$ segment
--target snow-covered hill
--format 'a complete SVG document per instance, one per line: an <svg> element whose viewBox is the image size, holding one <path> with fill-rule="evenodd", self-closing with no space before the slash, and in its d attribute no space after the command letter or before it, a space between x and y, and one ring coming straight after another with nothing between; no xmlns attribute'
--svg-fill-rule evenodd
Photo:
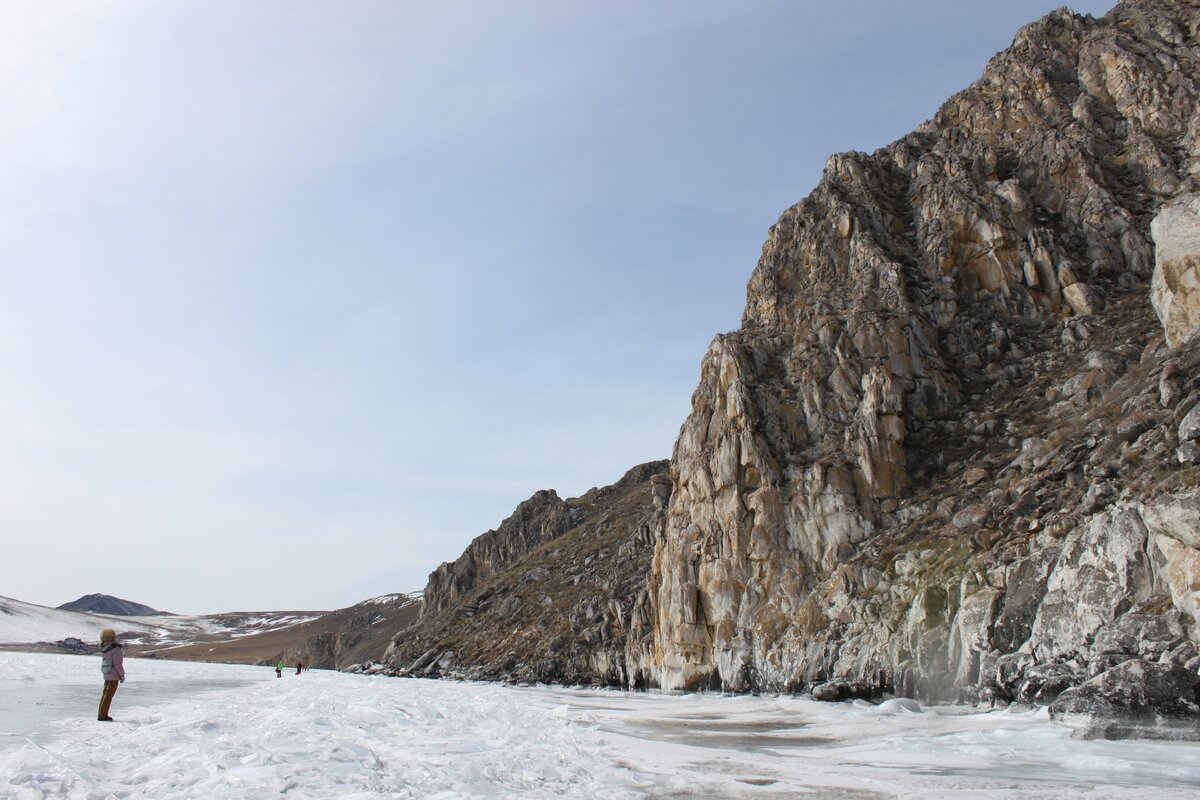
<svg viewBox="0 0 1200 800"><path fill-rule="evenodd" d="M159 623L159 618L144 617L140 618L110 616L63 610L36 605L0 596L0 644L31 644L41 642L53 642L72 637L88 642L95 642L101 630L108 628L134 634L137 638L165 634L168 630Z"/></svg>
<svg viewBox="0 0 1200 800"><path fill-rule="evenodd" d="M400 593L376 597L336 611L233 612L210 615L117 616L50 608L0 596L0 649L57 652L84 652L97 647L100 630L113 628L130 655L247 664L275 663L278 658L329 669L380 658L396 633L412 623L420 609L421 593Z"/></svg>
<svg viewBox="0 0 1200 800"><path fill-rule="evenodd" d="M70 638L77 638L88 644L95 644L102 629L113 628L126 645L150 647L160 650L210 641L222 641L295 626L315 619L325 612L241 612L203 616L172 615L150 616L113 616L55 609L0 596L0 645L29 646L58 642Z"/></svg>

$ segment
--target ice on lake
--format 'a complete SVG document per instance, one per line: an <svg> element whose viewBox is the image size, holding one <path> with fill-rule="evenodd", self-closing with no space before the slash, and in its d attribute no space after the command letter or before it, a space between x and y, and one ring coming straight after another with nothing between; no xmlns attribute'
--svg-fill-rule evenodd
<svg viewBox="0 0 1200 800"><path fill-rule="evenodd" d="M94 720L100 685L98 657L0 653L0 797L25 798L362 798L599 798L969 798L1194 798L1200 794L1200 745L1184 743L1079 741L1041 712L978 712L954 707L921 708L903 700L883 704L821 704L799 698L632 693L381 678L316 671L276 678L271 668L128 660L128 677L113 705L114 724Z"/></svg>

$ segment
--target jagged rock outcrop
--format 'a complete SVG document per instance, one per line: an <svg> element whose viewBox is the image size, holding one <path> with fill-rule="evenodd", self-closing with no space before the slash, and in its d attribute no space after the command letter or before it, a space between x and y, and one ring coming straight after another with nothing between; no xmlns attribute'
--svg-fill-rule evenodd
<svg viewBox="0 0 1200 800"><path fill-rule="evenodd" d="M570 506L552 490L541 490L525 501L496 529L487 531L475 539L457 560L441 564L430 576L424 594L423 616L432 616L450 607L467 594L484 578L514 564L537 547L560 536L573 526Z"/></svg>
<svg viewBox="0 0 1200 800"><path fill-rule="evenodd" d="M1167 206L1153 220L1151 228L1156 250L1156 262L1152 286L1152 300L1156 311L1164 327L1168 344L1175 346L1186 340L1200 330L1200 196L1188 195Z"/></svg>
<svg viewBox="0 0 1200 800"><path fill-rule="evenodd" d="M1194 449L1178 430L1200 392L1195 348L1156 345L1148 282L1155 266L1150 220L1171 198L1194 192L1200 152L1200 8L1191 3L1132 0L1098 20L1060 10L1022 29L974 85L954 97L914 133L872 154L848 153L831 157L816 189L774 224L749 284L742 328L713 341L671 461L674 490L655 552L647 598L632 619L628 659L645 679L665 687L800 688L835 682L837 696L880 690L1047 701L1123 658L1185 659L1197 640L1193 589L1199 531L1181 522L1167 535L1148 520L1193 520ZM1170 318L1187 306L1194 257L1182 243L1166 262L1184 266L1160 281L1172 291ZM1156 228L1184 243L1178 222Z"/></svg>
<svg viewBox="0 0 1200 800"><path fill-rule="evenodd" d="M455 562L441 565L431 576L425 592L425 610L417 624L399 634L378 662L361 668L376 673L627 686L636 681L625 661L628 624L645 586L655 535L671 493L666 460L636 466L611 486L593 489L578 498L562 500L552 491L539 491L496 529L477 538Z"/></svg>

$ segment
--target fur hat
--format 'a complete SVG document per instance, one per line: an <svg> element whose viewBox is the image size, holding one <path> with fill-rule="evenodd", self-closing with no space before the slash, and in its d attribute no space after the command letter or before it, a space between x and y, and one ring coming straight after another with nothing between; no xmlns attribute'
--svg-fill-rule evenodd
<svg viewBox="0 0 1200 800"><path fill-rule="evenodd" d="M100 643L103 644L116 641L116 634L114 630L110 628L106 628L100 632Z"/></svg>

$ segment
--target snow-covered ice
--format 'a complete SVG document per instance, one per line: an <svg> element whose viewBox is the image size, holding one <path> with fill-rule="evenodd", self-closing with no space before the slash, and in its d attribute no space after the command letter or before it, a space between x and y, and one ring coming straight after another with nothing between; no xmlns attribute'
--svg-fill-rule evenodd
<svg viewBox="0 0 1200 800"><path fill-rule="evenodd" d="M0 653L0 797L32 798L262 798L533 798L841 798L1193 798L1200 794L1200 746L1185 743L1077 741L1042 712L975 712L960 708L923 709L903 700L883 704L820 704L799 698L629 693L395 679L314 671L278 679L270 668L127 660L128 676L112 707L116 723L94 722L100 680L97 657Z"/></svg>

